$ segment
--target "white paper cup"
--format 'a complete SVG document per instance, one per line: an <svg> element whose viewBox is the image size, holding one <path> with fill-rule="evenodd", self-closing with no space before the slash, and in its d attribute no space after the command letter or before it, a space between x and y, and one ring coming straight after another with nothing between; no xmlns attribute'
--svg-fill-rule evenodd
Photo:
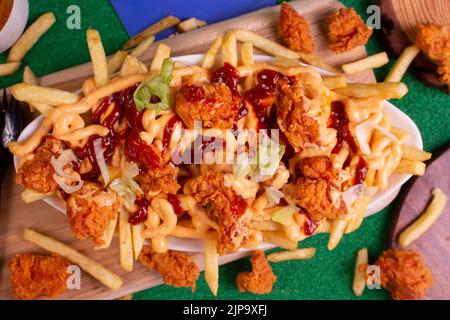
<svg viewBox="0 0 450 320"><path fill-rule="evenodd" d="M3 27L0 31L0 53L2 53L8 49L13 45L23 32L26 26L28 18L29 12L29 5L28 0L14 0L11 12L7 21Z"/></svg>

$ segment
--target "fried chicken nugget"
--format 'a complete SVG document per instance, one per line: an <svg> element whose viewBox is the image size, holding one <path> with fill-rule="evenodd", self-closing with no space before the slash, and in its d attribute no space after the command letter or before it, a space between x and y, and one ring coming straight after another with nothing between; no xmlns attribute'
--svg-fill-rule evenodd
<svg viewBox="0 0 450 320"><path fill-rule="evenodd" d="M120 202L116 193L111 190L105 192L100 184L85 181L81 189L73 193L71 193L66 202L67 214L73 234L79 239L84 239L91 237L96 245L103 245L102 237L111 220L116 216L119 209Z"/></svg>
<svg viewBox="0 0 450 320"><path fill-rule="evenodd" d="M51 159L53 156L58 157L62 149L62 142L51 136L47 136L41 145L35 151L32 159L26 161L19 169L16 178L16 182L23 185L25 187L41 193L47 193L54 192L58 186L56 182L53 178L55 171L51 163Z"/></svg>
<svg viewBox="0 0 450 320"><path fill-rule="evenodd" d="M416 37L416 45L432 60L439 65L437 71L440 76L440 81L448 86L448 90L450 91L450 29L445 26L441 26L433 24L421 24L416 27L417 34Z"/></svg>
<svg viewBox="0 0 450 320"><path fill-rule="evenodd" d="M176 194L180 186L177 181L176 177L177 175L176 169L173 165L169 164L162 167L148 170L138 176L138 182L141 188L145 194L148 200L151 200L157 193L162 192L168 194Z"/></svg>
<svg viewBox="0 0 450 320"><path fill-rule="evenodd" d="M312 53L314 48L314 43L311 36L308 24L305 18L295 10L292 6L285 2L283 2L281 6L279 22L278 27L278 31L280 36L290 49L301 52Z"/></svg>
<svg viewBox="0 0 450 320"><path fill-rule="evenodd" d="M10 261L9 266L11 277L12 289L17 299L24 300L29 300L44 296L55 297L62 293L67 288L66 283L69 275L66 271L70 263L59 255L46 256L24 253L26 254L18 254Z"/></svg>
<svg viewBox="0 0 450 320"><path fill-rule="evenodd" d="M433 281L431 272L422 259L415 251L409 250L385 250L375 263L381 268L381 285L385 288L390 291L394 300L404 300L419 299L423 297L428 289L432 286Z"/></svg>
<svg viewBox="0 0 450 320"><path fill-rule="evenodd" d="M193 292L196 290L196 281L200 274L199 268L189 254L173 250L169 250L165 253L155 253L151 246L144 245L139 256L139 261L146 267L161 273L162 274L164 283L176 287L191 287Z"/></svg>
<svg viewBox="0 0 450 320"><path fill-rule="evenodd" d="M270 265L265 256L264 251L258 250L253 253L251 261L252 265L252 272L242 272L237 275L236 281L238 288L240 292L245 292L247 291L256 294L267 294L271 292L274 284L277 278L273 273Z"/></svg>
<svg viewBox="0 0 450 320"><path fill-rule="evenodd" d="M371 28L367 27L363 20L356 12L353 8L341 8L339 11L333 14L328 17L328 35L330 43L329 48L336 53L343 53L361 45L365 45L372 34L373 30Z"/></svg>

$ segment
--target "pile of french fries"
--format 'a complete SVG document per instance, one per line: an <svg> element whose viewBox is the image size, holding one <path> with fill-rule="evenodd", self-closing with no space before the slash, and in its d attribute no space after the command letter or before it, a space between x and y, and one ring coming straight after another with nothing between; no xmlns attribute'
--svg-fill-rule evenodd
<svg viewBox="0 0 450 320"><path fill-rule="evenodd" d="M417 53L416 47L408 48L396 64L384 83L368 84L349 84L343 74L317 57L296 52L253 32L241 29L237 29L218 36L204 56L202 64L203 69L211 70L225 62L235 66L249 66L254 64L254 47L274 57L274 65L287 68L299 66L302 61L321 68L335 72L336 76L324 77L324 82L327 87L342 95L357 98L375 97L384 99L401 98L408 92L407 87L400 81L409 64ZM193 18L181 23L176 17L167 17L128 41L123 48L107 59L98 31L91 29L87 31L87 43L92 62L94 77L84 83L82 90L85 95L97 88L107 85L117 76L122 77L137 74L145 74L159 71L165 58L169 58L171 53L170 47L161 42L157 45L155 55L149 66L138 60L152 45L158 32L176 25L184 32L203 26L202 22ZM20 100L29 102L31 107L46 115L51 110L61 105L74 103L81 99L78 95L60 90L42 87L28 66L24 71L24 83L13 87L13 94ZM144 244L144 225L132 226L128 221L128 212L122 209L104 234L105 245L95 249L104 249L110 246L117 224L119 230L120 252L120 263L123 269L128 272L132 271L134 261L138 258ZM24 238L52 252L59 254L78 265L112 289L117 289L123 284L119 277L72 249L56 241L27 229ZM276 262L296 259L300 260L314 257L316 248L297 248L298 242L287 238L280 224L270 221L259 221L252 224L253 229L262 231L264 241L287 250L281 252L273 253L268 256L269 261ZM219 267L219 258L217 250L217 235L212 231L204 241L205 279L214 296L218 293ZM45 24L41 20L35 27L31 26L23 36L25 40L19 41L16 48L11 49L11 62L20 64L20 60L36 41L54 22L54 15L48 15L44 18ZM414 148L402 146L403 157L395 172L422 175L425 169L424 161L430 159L431 154ZM342 66L344 73L349 74L384 65L389 61L385 52L365 59ZM335 248L348 228L347 221L336 219L330 223L323 223L316 232L330 232L328 247L331 250ZM360 266L367 262L367 250L362 250L359 254L355 275L354 290L356 294L362 294ZM401 142L408 134L398 128L394 133ZM46 195L26 194L25 198L29 201ZM244 87L252 87L251 77L247 77Z"/></svg>

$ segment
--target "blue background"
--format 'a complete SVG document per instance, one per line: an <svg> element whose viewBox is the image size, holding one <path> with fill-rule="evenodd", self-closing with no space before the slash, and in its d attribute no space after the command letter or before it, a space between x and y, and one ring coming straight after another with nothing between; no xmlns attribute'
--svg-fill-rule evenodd
<svg viewBox="0 0 450 320"><path fill-rule="evenodd" d="M210 24L237 16L269 6L276 5L276 0L161 0L157 1L151 0L110 0L110 1L128 32L132 36L138 33L164 17L170 15L176 16L183 21L192 17L203 20ZM174 32L174 28L161 32L157 37L158 40L165 38Z"/></svg>

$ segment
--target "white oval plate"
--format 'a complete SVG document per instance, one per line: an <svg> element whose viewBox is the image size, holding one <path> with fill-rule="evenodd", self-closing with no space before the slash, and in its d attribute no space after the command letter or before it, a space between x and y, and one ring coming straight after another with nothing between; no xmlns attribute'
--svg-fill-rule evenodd
<svg viewBox="0 0 450 320"><path fill-rule="evenodd" d="M387 115L393 125L410 133L410 137L406 142L407 145L420 149L423 147L420 133L414 122L405 114L393 105L387 101L384 101L383 110ZM365 216L369 216L381 210L390 204L399 192L400 188L411 176L410 174L393 174L389 179L389 183L386 190L377 192L368 206ZM171 237L169 240L169 248L175 250L190 252L199 252L203 251L203 241L192 239L186 239ZM35 132L43 121L44 116L39 116L26 127L20 135L18 141L25 140ZM173 57L173 60L182 62L186 65L200 65L204 56L203 54L196 54L177 57ZM63 213L67 212L63 201L55 196L51 196L42 200ZM261 62L268 62L274 59L271 57L259 55L255 55L255 60ZM329 72L315 67L322 75L333 75ZM264 243L260 247L260 249L267 249L274 246L270 244ZM18 163L18 158L14 155L14 164L17 173Z"/></svg>

